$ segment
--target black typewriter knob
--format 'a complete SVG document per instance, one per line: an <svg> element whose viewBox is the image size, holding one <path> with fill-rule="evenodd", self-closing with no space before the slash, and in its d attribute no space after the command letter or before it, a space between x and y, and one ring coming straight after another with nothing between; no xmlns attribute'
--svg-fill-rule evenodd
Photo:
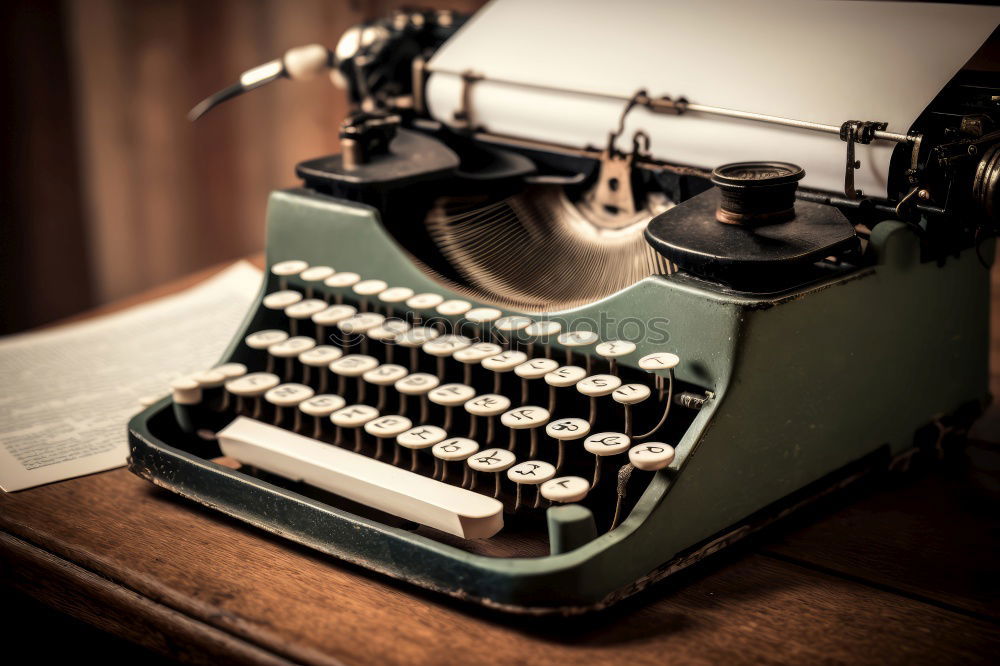
<svg viewBox="0 0 1000 666"><path fill-rule="evenodd" d="M804 170L795 164L780 162L741 162L722 165L713 170L711 181L718 187L720 194L719 203L715 217L720 222L739 225L773 224L790 220L795 217L794 204L798 181L804 177Z"/></svg>

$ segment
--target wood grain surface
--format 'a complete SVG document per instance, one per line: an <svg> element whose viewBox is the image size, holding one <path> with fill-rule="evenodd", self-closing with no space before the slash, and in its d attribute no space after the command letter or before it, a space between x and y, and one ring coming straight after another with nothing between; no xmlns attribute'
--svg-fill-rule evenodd
<svg viewBox="0 0 1000 666"><path fill-rule="evenodd" d="M346 664L609 663L849 663L854 664L991 663L1000 652L1000 608L997 603L1000 524L997 499L977 481L997 462L1000 429L988 426L960 459L877 480L818 506L603 613L568 619L506 616L427 593L292 544L149 485L122 469L0 496L0 576L4 584L97 627L176 659L199 662Z"/></svg>

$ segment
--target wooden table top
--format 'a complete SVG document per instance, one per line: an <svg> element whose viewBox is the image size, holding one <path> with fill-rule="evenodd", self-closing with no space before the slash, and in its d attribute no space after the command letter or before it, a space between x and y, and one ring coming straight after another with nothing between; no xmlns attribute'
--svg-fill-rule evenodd
<svg viewBox="0 0 1000 666"><path fill-rule="evenodd" d="M981 490L1000 465L1000 414L991 411L979 426L963 457L868 483L815 507L603 613L574 618L530 618L502 615L419 590L288 542L163 491L121 469L0 496L0 571L4 584L82 620L171 657L205 663L227 662L336 664L611 663L986 663L1000 653L1000 511L1000 490ZM117 307L177 290L207 276L208 271Z"/></svg>

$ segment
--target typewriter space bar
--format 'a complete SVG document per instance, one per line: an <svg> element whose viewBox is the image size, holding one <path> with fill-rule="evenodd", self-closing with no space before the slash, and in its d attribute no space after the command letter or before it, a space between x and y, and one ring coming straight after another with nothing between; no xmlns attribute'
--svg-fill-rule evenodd
<svg viewBox="0 0 1000 666"><path fill-rule="evenodd" d="M289 479L306 483L381 511L465 538L485 538L495 534L503 527L503 504L496 499L441 482L305 436L246 417L238 417L217 434L222 453L241 462Z"/></svg>

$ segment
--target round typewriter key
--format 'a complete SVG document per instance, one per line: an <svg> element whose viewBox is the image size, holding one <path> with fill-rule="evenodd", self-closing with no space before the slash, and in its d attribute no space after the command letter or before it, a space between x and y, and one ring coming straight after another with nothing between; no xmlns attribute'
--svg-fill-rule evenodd
<svg viewBox="0 0 1000 666"><path fill-rule="evenodd" d="M377 461L382 458L384 447L384 439L389 438L394 438L412 428L412 422L408 418L398 415L388 415L379 417L365 424L364 428L366 432L376 438L377 443L374 457ZM394 446L394 457L393 464L398 464L399 449Z"/></svg>
<svg viewBox="0 0 1000 666"><path fill-rule="evenodd" d="M285 331L274 329L259 331L246 336L245 342L250 349L261 350L265 350L270 346L286 340L289 336Z"/></svg>
<svg viewBox="0 0 1000 666"><path fill-rule="evenodd" d="M449 463L466 460L479 450L479 444L474 440L461 437L453 437L444 440L434 445L431 450L435 458L435 478L439 477L442 482L447 482ZM470 469L466 466L462 465L463 477L461 486L465 487L469 483Z"/></svg>
<svg viewBox="0 0 1000 666"><path fill-rule="evenodd" d="M309 266L307 262L300 260L287 260L273 264L270 272L279 278L279 284L283 290L287 284L287 278L301 273L306 270Z"/></svg>
<svg viewBox="0 0 1000 666"><path fill-rule="evenodd" d="M452 356L455 352L470 346L473 341L464 336L448 334L440 336L424 343L422 346L423 351L431 355L438 357L445 357Z"/></svg>
<svg viewBox="0 0 1000 666"><path fill-rule="evenodd" d="M406 396L420 396L420 409L419 422L426 422L428 419L429 405L427 397L428 392L438 386L440 382L439 378L428 373L416 372L395 382L394 387L400 395L400 413L406 413Z"/></svg>
<svg viewBox="0 0 1000 666"><path fill-rule="evenodd" d="M618 377L611 375L591 375L578 382L576 386L579 392L584 395L591 397L605 396L610 394L621 385L621 381Z"/></svg>
<svg viewBox="0 0 1000 666"><path fill-rule="evenodd" d="M275 406L275 414L274 425L281 426L284 418L284 408L297 406L306 399L313 397L315 391L310 387L302 384L292 383L286 383L268 390L264 395L265 400ZM296 432L301 431L301 414L296 409L292 429Z"/></svg>
<svg viewBox="0 0 1000 666"><path fill-rule="evenodd" d="M612 392L612 396L615 401L624 405L632 405L637 404L647 399L651 394L651 390L647 385L643 384L629 383L631 384L623 384Z"/></svg>
<svg viewBox="0 0 1000 666"><path fill-rule="evenodd" d="M413 296L415 292L411 289L406 287L391 287L386 289L378 294L378 299L383 302L391 304L404 302Z"/></svg>
<svg viewBox="0 0 1000 666"><path fill-rule="evenodd" d="M457 316L465 314L472 308L472 304L467 301L456 299L452 299L441 302L436 308L437 313L446 316Z"/></svg>
<svg viewBox="0 0 1000 666"><path fill-rule="evenodd" d="M538 428L546 423L550 417L550 413L544 407L528 405L509 410L501 415L500 420L502 424L510 429L509 444L509 450L514 451L516 447L516 434L518 430L527 429L530 433L530 442L529 457L537 456L538 444Z"/></svg>
<svg viewBox="0 0 1000 666"><path fill-rule="evenodd" d="M590 489L590 484L586 479L576 476L566 476L551 479L540 485L541 496L551 501L561 503L570 503L577 502L585 498Z"/></svg>
<svg viewBox="0 0 1000 666"><path fill-rule="evenodd" d="M675 368L679 363L680 359L677 355L665 352L657 352L639 358L638 367L644 370L654 372L658 370L667 370Z"/></svg>
<svg viewBox="0 0 1000 666"><path fill-rule="evenodd" d="M527 353L516 351L504 351L499 354L483 359L481 365L487 369L496 372L509 372L527 360Z"/></svg>
<svg viewBox="0 0 1000 666"><path fill-rule="evenodd" d="M310 319L314 315L327 309L327 303L319 299L306 299L298 302L285 308L284 312L289 317L293 319Z"/></svg>
<svg viewBox="0 0 1000 666"><path fill-rule="evenodd" d="M270 271L277 276L285 277L299 274L309 268L309 264L301 260L287 260L273 264Z"/></svg>
<svg viewBox="0 0 1000 666"><path fill-rule="evenodd" d="M304 352L316 346L315 340L304 336L294 336L273 344L268 347L268 353L279 358L286 358L295 357Z"/></svg>
<svg viewBox="0 0 1000 666"><path fill-rule="evenodd" d="M527 485L536 486L536 494L533 508L539 508L541 496L537 486L553 478L556 473L555 467L549 463L538 460L529 460L517 464L507 470L508 479L516 483L516 498L514 512L519 511L521 504L522 486Z"/></svg>
<svg viewBox="0 0 1000 666"><path fill-rule="evenodd" d="M464 317L470 322L478 324L493 322L502 317L502 313L499 309L488 307L479 307L468 310Z"/></svg>
<svg viewBox="0 0 1000 666"><path fill-rule="evenodd" d="M550 337L559 334L562 328L561 323L554 321L537 321L532 323L525 328L525 334L534 337Z"/></svg>
<svg viewBox="0 0 1000 666"><path fill-rule="evenodd" d="M357 309L352 306L346 305L333 305L313 315L312 319L315 324L322 326L331 326L357 315Z"/></svg>
<svg viewBox="0 0 1000 666"><path fill-rule="evenodd" d="M382 325L372 329L367 332L368 337L384 342L390 342L394 341L401 335L409 330L410 326L407 322L395 319L388 319Z"/></svg>
<svg viewBox="0 0 1000 666"><path fill-rule="evenodd" d="M574 386L587 376L586 371L582 367L565 365L551 371L544 376L546 383L554 387L567 387Z"/></svg>
<svg viewBox="0 0 1000 666"><path fill-rule="evenodd" d="M227 379L235 378L246 374L248 370L245 364L240 363L227 363L215 367L213 370L216 370L224 374Z"/></svg>
<svg viewBox="0 0 1000 666"><path fill-rule="evenodd" d="M591 331L583 330L575 330L562 333L557 337L557 342L562 345L568 347L577 347L588 346L596 343L599 338L597 334Z"/></svg>
<svg viewBox="0 0 1000 666"><path fill-rule="evenodd" d="M408 375L408 370L403 366L395 364L382 364L375 368L367 371L363 375L364 380L375 385L386 386L392 385Z"/></svg>
<svg viewBox="0 0 1000 666"><path fill-rule="evenodd" d="M259 419L261 411L260 395L280 384L280 378L275 374L263 372L254 372L227 381L225 385L226 391L238 397L236 407L237 413L245 412L245 398L254 398L254 406L250 416Z"/></svg>
<svg viewBox="0 0 1000 666"><path fill-rule="evenodd" d="M329 287L340 288L352 287L362 279L359 274L352 272L337 272L324 280L324 284Z"/></svg>
<svg viewBox="0 0 1000 666"><path fill-rule="evenodd" d="M200 403L202 399L202 388L198 381L192 376L185 376L175 379L170 383L171 395L174 402L181 405L192 405Z"/></svg>
<svg viewBox="0 0 1000 666"><path fill-rule="evenodd" d="M444 298L438 294L430 293L423 293L410 297L405 301L408 308L420 310L425 310L434 308L443 302Z"/></svg>
<svg viewBox="0 0 1000 666"><path fill-rule="evenodd" d="M418 450L431 447L443 440L448 436L446 431L438 426L416 426L398 435L396 441L399 446L411 449L411 471L416 471L419 465ZM398 449L397 456L394 456L394 464L398 463Z"/></svg>
<svg viewBox="0 0 1000 666"><path fill-rule="evenodd" d="M441 441L447 437L447 432L440 427L427 425L429 426L416 426L402 433L397 436L397 442L402 446L412 449L419 449L428 448Z"/></svg>
<svg viewBox="0 0 1000 666"><path fill-rule="evenodd" d="M361 334L382 325L385 320L385 316L378 313L368 312L361 312L349 318L341 321L337 325L343 332L351 334Z"/></svg>
<svg viewBox="0 0 1000 666"><path fill-rule="evenodd" d="M458 383L449 383L440 385L428 392L428 398L434 403L442 406L451 407L462 405L475 397L476 393L473 387Z"/></svg>
<svg viewBox="0 0 1000 666"><path fill-rule="evenodd" d="M307 399L300 403L298 407L300 412L309 416L313 417L313 428L312 437L316 439L321 439L323 434L323 426L324 420L334 412L345 406L345 401L340 395L326 394L320 394Z"/></svg>
<svg viewBox="0 0 1000 666"><path fill-rule="evenodd" d="M320 345L299 354L298 359L304 368L303 383L311 384L311 376L314 372L319 379L318 389L321 393L327 391L328 379L328 374L327 370L330 363L342 357L343 353L340 348L327 345Z"/></svg>
<svg viewBox="0 0 1000 666"><path fill-rule="evenodd" d="M539 379L559 368L559 363L551 359L541 358L535 358L524 362L514 368L515 374L525 379Z"/></svg>
<svg viewBox="0 0 1000 666"><path fill-rule="evenodd" d="M474 472L492 473L494 480L494 498L499 497L501 488L501 473L515 464L516 456L511 452L504 449L492 448L476 453L467 459L467 465ZM470 489L475 489L477 475L473 474L470 485Z"/></svg>
<svg viewBox="0 0 1000 666"><path fill-rule="evenodd" d="M597 456L605 456L616 455L625 452L630 447L630 438L623 433L613 432L603 432L589 435L584 441L584 448L589 452Z"/></svg>
<svg viewBox="0 0 1000 666"><path fill-rule="evenodd" d="M434 339L440 335L438 331L432 328L418 326L414 326L407 331L399 335L396 340L397 344L406 347L416 348L420 347L428 341Z"/></svg>
<svg viewBox="0 0 1000 666"><path fill-rule="evenodd" d="M497 394L486 394L476 396L465 403L465 410L472 415L479 416L497 416L508 410L511 404L510 399L505 396Z"/></svg>
<svg viewBox="0 0 1000 666"><path fill-rule="evenodd" d="M367 279L355 283L352 288L355 293L362 296L372 296L388 289L388 285L385 281L377 279Z"/></svg>
<svg viewBox="0 0 1000 666"><path fill-rule="evenodd" d="M546 426L546 434L557 441L558 445L558 455L556 465L557 470L562 468L565 457L566 442L580 439L586 436L590 433L591 427L590 423L584 419L576 418L564 418L549 422Z"/></svg>
<svg viewBox="0 0 1000 666"><path fill-rule="evenodd" d="M331 422L338 427L337 444L343 443L340 429L347 428L354 430L354 452L359 453L363 447L362 426L368 422L378 417L380 413L374 408L364 404L355 404L343 408L330 415Z"/></svg>
<svg viewBox="0 0 1000 666"><path fill-rule="evenodd" d="M298 302L303 298L302 294L296 291L288 290L283 290L268 294L264 297L262 302L265 307L272 310L280 310L284 311L287 307Z"/></svg>
<svg viewBox="0 0 1000 666"><path fill-rule="evenodd" d="M600 479L602 463L602 458L620 454L627 450L631 443L631 439L623 433L609 432L602 432L588 436L584 441L584 449L595 455L593 479L590 486L596 487Z"/></svg>
<svg viewBox="0 0 1000 666"><path fill-rule="evenodd" d="M675 455L675 449L667 444L660 442L647 442L631 448L628 453L630 462L638 469L646 471L654 471L666 468L673 462Z"/></svg>
<svg viewBox="0 0 1000 666"><path fill-rule="evenodd" d="M369 371L377 367L379 363L377 359L370 356L359 354L348 354L336 360L329 364L329 369L336 374L346 377L360 377Z"/></svg>
<svg viewBox="0 0 1000 666"><path fill-rule="evenodd" d="M532 320L523 316L513 315L509 315L497 319L493 324L493 330L500 332L499 341L507 347L511 347L516 339L518 332L524 330L532 324Z"/></svg>
<svg viewBox="0 0 1000 666"><path fill-rule="evenodd" d="M598 355L607 358L616 358L633 353L636 349L635 343L628 341L618 340L614 340L601 343L596 346L595 351Z"/></svg>
<svg viewBox="0 0 1000 666"><path fill-rule="evenodd" d="M467 364L478 363L489 357L501 354L503 350L500 346L492 343L477 343L470 346L459 349L454 352L453 358L458 361Z"/></svg>
<svg viewBox="0 0 1000 666"><path fill-rule="evenodd" d="M208 370L196 373L191 376L203 389L208 388L216 388L223 385L227 378L225 374L218 370Z"/></svg>
<svg viewBox="0 0 1000 666"><path fill-rule="evenodd" d="M313 266L300 273L299 278L306 282L322 282L335 273L334 268L327 266Z"/></svg>

